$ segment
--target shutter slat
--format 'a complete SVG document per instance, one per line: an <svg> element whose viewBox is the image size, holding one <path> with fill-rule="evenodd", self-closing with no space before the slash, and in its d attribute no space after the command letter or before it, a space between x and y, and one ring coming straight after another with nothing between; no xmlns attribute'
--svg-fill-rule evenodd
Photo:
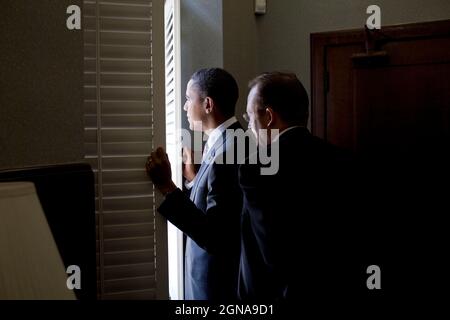
<svg viewBox="0 0 450 320"><path fill-rule="evenodd" d="M134 224L142 223L153 224L153 220L154 218L150 210L127 210L119 211L121 210L113 211L109 211L105 210L103 216L104 221L105 225L122 225L127 223Z"/></svg>
<svg viewBox="0 0 450 320"><path fill-rule="evenodd" d="M153 206L153 197L149 196L141 197L135 197L129 196L131 197L122 197L124 198L117 197L113 197L103 198L103 206L104 210L142 210ZM150 231L153 232L153 230Z"/></svg>
<svg viewBox="0 0 450 320"><path fill-rule="evenodd" d="M95 7L93 10L90 5L88 6L87 7L85 3L84 9L82 23L83 30L95 30L96 28L96 18L94 17L95 13Z"/></svg>
<svg viewBox="0 0 450 320"><path fill-rule="evenodd" d="M151 6L151 1L149 0L102 0L104 1L99 1L101 2L114 3L130 5L137 4L142 4L147 6ZM86 0L89 2L94 2L94 0Z"/></svg>
<svg viewBox="0 0 450 320"><path fill-rule="evenodd" d="M128 170L124 169L125 170L103 170L102 176L103 178L103 184L129 183L148 182L149 180L146 174L145 169ZM98 173L94 169L94 176L97 178Z"/></svg>
<svg viewBox="0 0 450 320"><path fill-rule="evenodd" d="M135 128L131 127L123 129L118 128L114 129L106 128L101 130L102 141L106 143L117 142L146 142L151 141L152 137L152 128L141 127ZM97 143L97 129L96 128L92 129L85 129L85 141L89 143Z"/></svg>
<svg viewBox="0 0 450 320"><path fill-rule="evenodd" d="M151 60L149 59L118 59L114 60L112 59L108 60L104 59L106 60L101 60L100 65L102 72L149 72L151 69Z"/></svg>
<svg viewBox="0 0 450 320"><path fill-rule="evenodd" d="M112 253L104 253L105 266L120 265L127 264L150 263L154 261L154 250L137 250L135 251L128 251Z"/></svg>
<svg viewBox="0 0 450 320"><path fill-rule="evenodd" d="M149 155L145 154L143 155L135 155L113 156L105 156L101 158L102 162L102 166L104 170L111 170L142 169ZM94 155L90 157L86 157L86 160L93 165L94 171L97 169L98 155Z"/></svg>
<svg viewBox="0 0 450 320"><path fill-rule="evenodd" d="M109 100L151 100L151 93L150 86L146 87L128 87L122 86L124 87L103 87L101 90L101 95L102 99Z"/></svg>
<svg viewBox="0 0 450 320"><path fill-rule="evenodd" d="M147 159L148 155L147 154L142 156L136 156L128 155L124 156L108 157L103 157L102 162L103 160L103 166L105 170L124 169L142 169ZM149 180L145 181L150 184Z"/></svg>
<svg viewBox="0 0 450 320"><path fill-rule="evenodd" d="M94 30L85 29L84 32L84 44L91 45L96 45L96 31Z"/></svg>
<svg viewBox="0 0 450 320"><path fill-rule="evenodd" d="M122 300L126 299L137 300L152 300L156 298L156 294L154 289L150 289L146 290L128 291L124 292L108 293L104 295L104 298L110 300Z"/></svg>
<svg viewBox="0 0 450 320"><path fill-rule="evenodd" d="M94 41L94 44L85 44L84 47L84 57L86 58L90 58L95 59L97 54L96 51L96 46Z"/></svg>
<svg viewBox="0 0 450 320"><path fill-rule="evenodd" d="M102 44L100 47L100 59L139 59L148 60L150 56L151 52L151 47L148 45L112 45ZM96 47L95 43L85 45L84 50L84 54L85 58L89 58L94 59L97 57Z"/></svg>
<svg viewBox="0 0 450 320"><path fill-rule="evenodd" d="M116 143L102 143L102 151L105 156L112 155L135 155L150 154L151 150L151 144L147 142L127 142L125 143L120 142Z"/></svg>
<svg viewBox="0 0 450 320"><path fill-rule="evenodd" d="M132 224L136 225L139 224L154 224L154 220L152 216L151 210L145 209L147 210L131 210L123 211L119 210L113 211L109 211L103 210L103 214L100 214L100 211L96 211L95 220L96 218L96 223L99 223L100 218L103 218L103 226L108 226ZM150 234L145 236L151 236Z"/></svg>
<svg viewBox="0 0 450 320"><path fill-rule="evenodd" d="M125 184L108 184L103 186L103 192L106 197L117 196L122 196L143 195L148 194L152 189L152 184L149 182L142 183L137 183L133 184L129 183Z"/></svg>
<svg viewBox="0 0 450 320"><path fill-rule="evenodd" d="M152 114L104 114L101 118L101 124L103 128L102 134L106 135L106 139L110 139L112 141L104 141L107 142L113 142L123 140L121 134L129 136L130 132L135 133L140 133L137 131L132 132L128 130L147 128L148 131L152 129ZM84 119L86 127L91 128L96 128L97 124L97 114L85 114ZM115 141L115 135L118 138ZM129 138L125 141L130 141Z"/></svg>
<svg viewBox="0 0 450 320"><path fill-rule="evenodd" d="M137 32L115 31L101 31L100 33L101 45L122 45L149 46L150 44L151 34L148 32ZM94 43L90 37L88 43Z"/></svg>
<svg viewBox="0 0 450 320"><path fill-rule="evenodd" d="M141 289L143 290L149 287L155 286L155 279L153 275L149 277L141 277L124 279L110 280L105 280L105 289L106 293L122 292L128 290Z"/></svg>
<svg viewBox="0 0 450 320"><path fill-rule="evenodd" d="M105 252L118 252L136 250L144 250L153 244L154 240L153 236L147 236L145 237L128 238L120 239L108 239L104 240L104 248Z"/></svg>
<svg viewBox="0 0 450 320"><path fill-rule="evenodd" d="M145 237L153 234L154 223L140 223L138 224L111 225L104 225L104 233L105 239L112 239L129 238L131 234L136 237ZM152 252L154 247L151 247Z"/></svg>
<svg viewBox="0 0 450 320"><path fill-rule="evenodd" d="M115 279L119 279L127 277L138 277L143 275L146 276L152 276L155 272L155 268L154 263L143 263L139 264L131 265L127 264L125 265L109 266L105 267L105 280Z"/></svg>
<svg viewBox="0 0 450 320"><path fill-rule="evenodd" d="M86 16L95 16L96 14L96 6L95 1L84 1L83 10L83 15ZM94 23L95 25L95 22Z"/></svg>
<svg viewBox="0 0 450 320"><path fill-rule="evenodd" d="M84 124L85 128L96 128L97 126L97 116L92 114L85 114L84 117ZM95 141L96 143L96 140Z"/></svg>
<svg viewBox="0 0 450 320"><path fill-rule="evenodd" d="M102 85L111 86L117 86L121 85L130 86L140 86L142 87L150 83L151 79L151 73L110 73L108 74L101 74L101 81Z"/></svg>
<svg viewBox="0 0 450 320"><path fill-rule="evenodd" d="M88 86L95 86L96 84L96 76L95 72L85 72L84 75L84 84Z"/></svg>
<svg viewBox="0 0 450 320"><path fill-rule="evenodd" d="M124 101L114 101L102 100L100 106L101 104L101 109L104 114L144 114L148 113L151 108L151 101L141 100L142 101L137 100L131 101L132 100ZM84 105L86 114L95 114L96 112L97 104L95 100L85 100Z"/></svg>
<svg viewBox="0 0 450 320"><path fill-rule="evenodd" d="M85 85L84 88L84 99L89 100L95 100L96 98L96 93L97 91L95 86L91 86Z"/></svg>
<svg viewBox="0 0 450 320"><path fill-rule="evenodd" d="M129 19L140 19L151 20L151 7L148 3L146 4L127 4L129 3L124 4L125 0L121 3L116 3L118 4L110 3L106 4L101 2L100 5L100 15L103 19L103 17L116 17L122 19L128 18Z"/></svg>
<svg viewBox="0 0 450 320"><path fill-rule="evenodd" d="M143 32L151 30L151 19L118 19L103 17L100 25L102 29L107 30L126 30L132 32L134 31Z"/></svg>
<svg viewBox="0 0 450 320"><path fill-rule="evenodd" d="M96 72L96 62L94 58L90 58L86 57L84 59L84 72Z"/></svg>

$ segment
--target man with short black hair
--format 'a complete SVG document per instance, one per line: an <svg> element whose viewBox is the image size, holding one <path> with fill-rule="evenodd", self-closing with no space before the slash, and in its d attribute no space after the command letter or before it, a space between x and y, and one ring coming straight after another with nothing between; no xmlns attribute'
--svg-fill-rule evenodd
<svg viewBox="0 0 450 320"><path fill-rule="evenodd" d="M205 149L202 162L198 173L194 172L192 165L186 164L185 175L189 181L191 189L190 198L177 188L171 179L170 163L163 149L159 147L149 158L146 167L149 175L157 188L166 196L158 211L187 235L185 258L185 299L192 300L234 301L237 297L237 286L240 244L240 216L242 208L242 195L238 181L238 162L222 164L217 158L225 159L227 154L235 145L233 130L243 129L234 115L238 94L238 87L233 77L225 70L214 68L212 69L202 69L193 74L187 86L186 95L186 102L184 106L191 130L204 132L209 136ZM192 164L192 158L187 161Z"/></svg>

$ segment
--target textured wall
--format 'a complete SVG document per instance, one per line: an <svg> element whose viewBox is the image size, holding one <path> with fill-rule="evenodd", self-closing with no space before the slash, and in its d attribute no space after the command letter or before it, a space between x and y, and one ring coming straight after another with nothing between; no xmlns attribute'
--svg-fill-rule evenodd
<svg viewBox="0 0 450 320"><path fill-rule="evenodd" d="M66 28L66 8L72 4L81 5L82 0L2 0L0 4L0 47L1 51L0 60L0 168L7 168L78 161L84 157L83 138L83 37L82 30L70 31Z"/></svg>

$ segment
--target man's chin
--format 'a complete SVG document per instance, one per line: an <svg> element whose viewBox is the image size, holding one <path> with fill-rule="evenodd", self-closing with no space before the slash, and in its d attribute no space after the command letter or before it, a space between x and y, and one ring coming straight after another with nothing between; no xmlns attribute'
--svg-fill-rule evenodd
<svg viewBox="0 0 450 320"><path fill-rule="evenodd" d="M192 131L196 131L195 128L194 124L193 123L189 121L189 129Z"/></svg>
<svg viewBox="0 0 450 320"><path fill-rule="evenodd" d="M198 132L202 132L203 130L203 128L201 124L200 125L196 125L192 123L191 125L190 123L190 130Z"/></svg>

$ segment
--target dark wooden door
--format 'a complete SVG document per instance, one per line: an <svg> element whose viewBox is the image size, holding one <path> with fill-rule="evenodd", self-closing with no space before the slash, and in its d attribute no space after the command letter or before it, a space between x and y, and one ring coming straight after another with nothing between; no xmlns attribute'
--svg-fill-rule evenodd
<svg viewBox="0 0 450 320"><path fill-rule="evenodd" d="M388 27L375 32L362 30L316 34L312 34L312 129L313 133L337 145L354 151L359 154L382 155L421 155L440 153L449 148L450 124L450 21Z"/></svg>
<svg viewBox="0 0 450 320"><path fill-rule="evenodd" d="M417 299L423 302L427 299L443 297L440 291L448 285L450 279L447 275L450 266L445 252L449 252L450 234L448 226L450 207L450 161L448 157L450 145L450 21L386 27L375 33L362 30L313 34L311 38L312 76L312 133L338 146L354 151L356 160L338 185L347 210L339 215L346 235L352 235L348 247L355 246L356 271L372 263L380 266L383 274L382 297ZM363 289L362 294L366 293L372 302L373 294Z"/></svg>

